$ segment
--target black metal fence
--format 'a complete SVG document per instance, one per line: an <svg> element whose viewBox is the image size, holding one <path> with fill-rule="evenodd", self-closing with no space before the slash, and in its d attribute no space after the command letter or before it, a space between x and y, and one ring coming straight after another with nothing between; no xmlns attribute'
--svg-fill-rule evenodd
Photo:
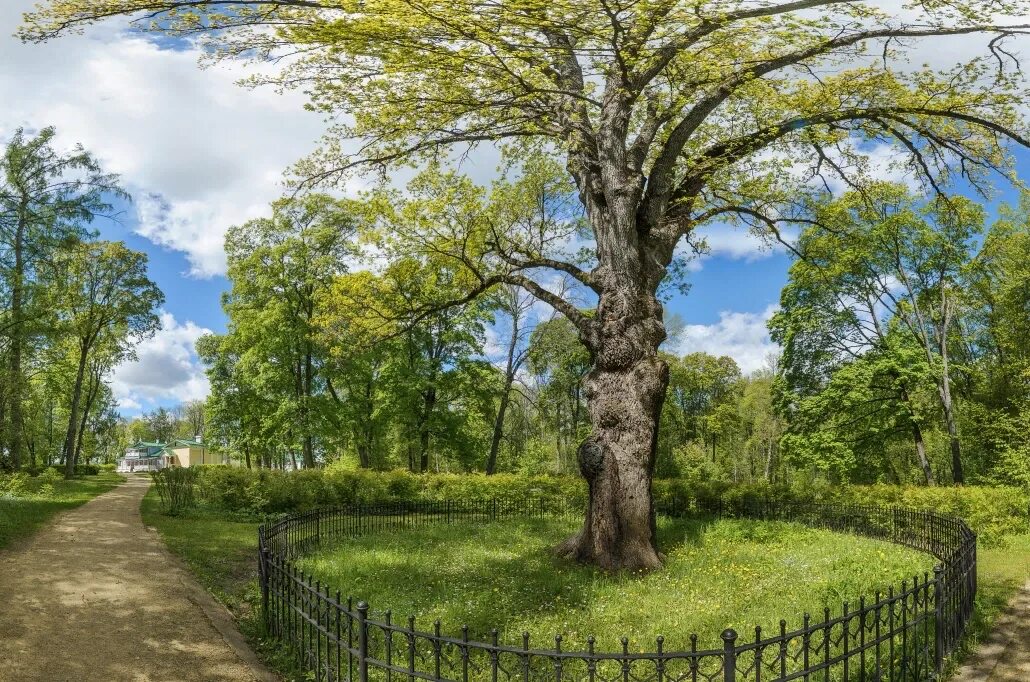
<svg viewBox="0 0 1030 682"><path fill-rule="evenodd" d="M320 682L415 682L419 680L466 682L761 682L856 680L914 682L938 679L972 615L976 585L976 537L963 521L948 515L890 507L751 503L665 511L680 515L699 512L723 516L799 522L805 525L885 540L929 553L940 561L933 571L854 603L845 603L837 616L827 609L817 619L805 614L800 628L788 629L786 620L771 634L757 627L745 636L731 629L721 632L722 647L698 650L698 637L692 634L690 650L666 650L661 636L650 653L631 652L624 637L620 651L599 651L590 637L587 650L564 651L560 635L543 646L532 646L527 633L516 643L501 642L495 629L485 641L470 640L467 626L457 634L444 634L439 620L427 628L411 617L396 622L389 611L374 615L366 602L357 602L299 570L293 561L297 556L336 539L439 523L484 522L515 517L569 515L574 512L561 501L532 499L363 505L298 514L259 528L259 565L263 612L268 633L296 653L300 665Z"/></svg>

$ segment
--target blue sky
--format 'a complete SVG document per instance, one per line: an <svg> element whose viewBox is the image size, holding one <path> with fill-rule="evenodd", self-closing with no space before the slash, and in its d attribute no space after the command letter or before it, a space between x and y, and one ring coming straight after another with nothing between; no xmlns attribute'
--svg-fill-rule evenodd
<svg viewBox="0 0 1030 682"><path fill-rule="evenodd" d="M302 93L277 94L271 89L248 90L234 85L249 69L237 63L202 70L195 65L200 52L187 42L159 43L124 31L124 24L109 22L86 32L41 46L23 45L11 37L23 11L30 9L35 0L3 0L0 9L0 141L19 127L57 126L60 144L83 143L110 171L119 173L136 202L124 208L119 221L96 224L104 238L121 239L150 257L150 275L165 293L164 329L139 348L139 360L117 368L111 382L125 415L206 395L207 384L192 345L203 332L225 330L219 297L227 288L222 238L227 227L266 213L268 204L281 195L283 171L314 148L325 126L317 115L304 111ZM747 233L723 231L710 235L711 251L690 274L691 292L668 303L667 310L687 323L675 351L701 350L733 356L745 370L758 369L772 349L764 325L774 310L790 261L782 252L765 249ZM982 50L982 39L938 40L915 55L915 60L956 59ZM487 152L474 175L495 165ZM1030 169L1030 154L1020 153L1020 165ZM1014 198L1008 188L1002 198Z"/></svg>

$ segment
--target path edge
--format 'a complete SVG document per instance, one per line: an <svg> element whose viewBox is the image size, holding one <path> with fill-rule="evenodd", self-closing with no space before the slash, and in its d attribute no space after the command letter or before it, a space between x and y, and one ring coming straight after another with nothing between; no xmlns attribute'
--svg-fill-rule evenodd
<svg viewBox="0 0 1030 682"><path fill-rule="evenodd" d="M236 625L236 621L225 605L216 600L212 594L197 581L188 565L169 549L156 528L143 523L141 518L141 524L145 530L156 538L169 561L179 571L179 582L183 586L186 598L198 606L226 644L240 661L247 665L259 682L282 682L282 678L275 674L266 666L260 660Z"/></svg>
<svg viewBox="0 0 1030 682"><path fill-rule="evenodd" d="M1016 612L1015 604L1022 595L1030 595L1030 581L1027 581L1010 600L994 625L990 633L979 645L967 661L956 670L952 678L957 682L988 682L1002 663L1002 659L1017 639L1010 631L1008 625L1013 621L1026 617Z"/></svg>

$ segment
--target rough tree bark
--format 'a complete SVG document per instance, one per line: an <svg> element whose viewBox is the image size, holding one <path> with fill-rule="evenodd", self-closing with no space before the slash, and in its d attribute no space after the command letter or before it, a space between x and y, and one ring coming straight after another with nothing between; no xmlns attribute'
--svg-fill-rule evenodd
<svg viewBox="0 0 1030 682"><path fill-rule="evenodd" d="M607 571L656 569L661 565L661 556L657 547L654 508L651 492L659 419L668 383L668 366L658 355L658 347L665 338L661 305L652 291L629 282L625 286L602 293L597 311L598 337L583 339L591 353L593 366L585 378L583 387L594 432L580 446L577 453L580 470L588 484L589 502L583 529L559 546L558 553L573 560L592 563Z"/></svg>

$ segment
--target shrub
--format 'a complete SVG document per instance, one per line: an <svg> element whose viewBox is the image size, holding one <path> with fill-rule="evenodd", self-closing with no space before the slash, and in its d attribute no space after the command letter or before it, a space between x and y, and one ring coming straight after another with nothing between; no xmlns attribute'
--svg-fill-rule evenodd
<svg viewBox="0 0 1030 682"><path fill-rule="evenodd" d="M29 492L30 479L28 474L24 472L16 472L5 477L0 478L0 494L11 497L21 497L26 496Z"/></svg>
<svg viewBox="0 0 1030 682"><path fill-rule="evenodd" d="M163 513L170 515L177 515L193 507L196 501L195 488L199 473L199 468L187 468L172 467L152 472L151 475L160 498Z"/></svg>
<svg viewBox="0 0 1030 682"><path fill-rule="evenodd" d="M827 503L895 506L936 511L962 517L987 545L997 543L1005 535L1030 532L1030 491L1016 487L948 486L841 485L789 486L764 484L733 484L719 482L691 486L687 495L697 501L698 508L704 509L720 503L731 508L762 502L797 503L822 502ZM656 481L656 499L662 502L661 489L676 483ZM675 500L675 504L682 506L683 501Z"/></svg>
<svg viewBox="0 0 1030 682"><path fill-rule="evenodd" d="M64 478L63 474L55 467L49 467L39 474L38 478L41 484L53 486L56 483Z"/></svg>
<svg viewBox="0 0 1030 682"><path fill-rule="evenodd" d="M418 475L402 470L383 472L350 469L331 465L325 468L290 472L211 466L200 469L199 496L208 504L237 514L278 514L359 503L418 501L513 499L537 498L584 505L587 496L586 483L578 476L499 474L430 474ZM746 484L675 478L654 480L655 507L661 512L676 515L691 510L714 510L722 505L730 508L763 502L798 503L817 502L898 506L939 511L963 517L988 545L1009 534L1030 532L1030 491L1013 487L951 487L819 485L787 486L762 483Z"/></svg>
<svg viewBox="0 0 1030 682"><path fill-rule="evenodd" d="M79 476L94 475L98 475L100 471L100 465L94 464L79 464L75 466L74 475ZM63 474L64 466L42 465L24 467L23 470L32 476L38 476L48 469L56 469Z"/></svg>
<svg viewBox="0 0 1030 682"><path fill-rule="evenodd" d="M116 471L116 464L112 463L104 463L99 465L100 471L107 473L112 473Z"/></svg>

